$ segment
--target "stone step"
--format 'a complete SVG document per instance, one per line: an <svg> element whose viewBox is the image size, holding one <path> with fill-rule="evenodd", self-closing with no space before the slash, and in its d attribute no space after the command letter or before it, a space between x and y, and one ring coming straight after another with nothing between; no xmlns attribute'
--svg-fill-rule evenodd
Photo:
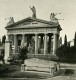
<svg viewBox="0 0 76 80"><path fill-rule="evenodd" d="M34 58L32 59L25 60L24 64L31 65L31 66L34 65L32 66L42 65L40 66L45 65L46 67L49 66L55 66L52 64L55 64L55 62L44 60Z"/></svg>

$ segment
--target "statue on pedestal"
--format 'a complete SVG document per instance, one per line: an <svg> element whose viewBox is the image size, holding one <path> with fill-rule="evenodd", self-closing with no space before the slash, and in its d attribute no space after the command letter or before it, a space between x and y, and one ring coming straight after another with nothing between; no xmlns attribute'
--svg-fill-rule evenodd
<svg viewBox="0 0 76 80"><path fill-rule="evenodd" d="M31 16L34 18L36 18L36 10L34 6L32 8L29 6L32 11L33 15Z"/></svg>
<svg viewBox="0 0 76 80"><path fill-rule="evenodd" d="M12 17L8 18L4 19L7 20L8 19L10 21L7 23L7 27L8 26L14 23L14 18Z"/></svg>
<svg viewBox="0 0 76 80"><path fill-rule="evenodd" d="M58 23L58 19L54 16L58 15L54 13L51 13L50 16L51 21L54 22Z"/></svg>

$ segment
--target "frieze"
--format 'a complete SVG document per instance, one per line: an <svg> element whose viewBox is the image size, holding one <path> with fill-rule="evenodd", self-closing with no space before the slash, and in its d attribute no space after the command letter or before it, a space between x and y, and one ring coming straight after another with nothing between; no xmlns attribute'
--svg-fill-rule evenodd
<svg viewBox="0 0 76 80"><path fill-rule="evenodd" d="M42 28L44 29L29 29L17 30L8 30L8 33L13 33L26 32L45 32L48 31L46 32L51 31L57 31L57 29L55 28L51 29L47 28L49 29Z"/></svg>

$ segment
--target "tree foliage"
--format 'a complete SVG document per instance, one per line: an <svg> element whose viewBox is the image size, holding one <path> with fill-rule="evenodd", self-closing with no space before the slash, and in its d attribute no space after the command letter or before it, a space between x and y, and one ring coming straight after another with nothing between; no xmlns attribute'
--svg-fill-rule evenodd
<svg viewBox="0 0 76 80"><path fill-rule="evenodd" d="M75 34L74 41L74 45L76 48L76 31Z"/></svg>
<svg viewBox="0 0 76 80"><path fill-rule="evenodd" d="M59 58L60 59L66 58L65 59L67 58L67 54L68 46L62 45L64 46L62 46L59 48L58 49L56 53L56 54Z"/></svg>
<svg viewBox="0 0 76 80"><path fill-rule="evenodd" d="M66 61L72 61L70 62L75 61L76 61L76 47L73 46L71 47L63 45L62 47L61 45L60 49L59 47L56 54L59 58L60 62L61 60Z"/></svg>
<svg viewBox="0 0 76 80"><path fill-rule="evenodd" d="M5 34L2 38L2 44L5 43L6 38Z"/></svg>
<svg viewBox="0 0 76 80"><path fill-rule="evenodd" d="M23 48L22 46L19 57L23 62L24 64L24 60L27 59L27 54L28 50L27 47L24 46Z"/></svg>
<svg viewBox="0 0 76 80"><path fill-rule="evenodd" d="M67 37L65 33L64 41L64 45L67 46Z"/></svg>
<svg viewBox="0 0 76 80"><path fill-rule="evenodd" d="M60 37L59 42L60 42L59 44L61 47L62 43L62 37Z"/></svg>

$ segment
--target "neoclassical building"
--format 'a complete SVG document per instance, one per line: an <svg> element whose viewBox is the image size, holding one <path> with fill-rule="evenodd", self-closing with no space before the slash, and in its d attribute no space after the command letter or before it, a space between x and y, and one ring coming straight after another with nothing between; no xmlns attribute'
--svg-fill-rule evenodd
<svg viewBox="0 0 76 80"><path fill-rule="evenodd" d="M49 58L51 54L52 55L55 55L56 51L59 46L59 41L60 31L62 30L58 22L56 21L58 20L54 21L48 21L32 17L27 17L29 18L26 18L20 21L16 22L15 23L12 17L11 20L7 25L5 28L6 28L7 32L8 40L12 42L13 49L12 50L11 54L14 54L19 53L20 46L22 46L27 45L28 49L28 57L36 57L47 56L47 54Z"/></svg>

